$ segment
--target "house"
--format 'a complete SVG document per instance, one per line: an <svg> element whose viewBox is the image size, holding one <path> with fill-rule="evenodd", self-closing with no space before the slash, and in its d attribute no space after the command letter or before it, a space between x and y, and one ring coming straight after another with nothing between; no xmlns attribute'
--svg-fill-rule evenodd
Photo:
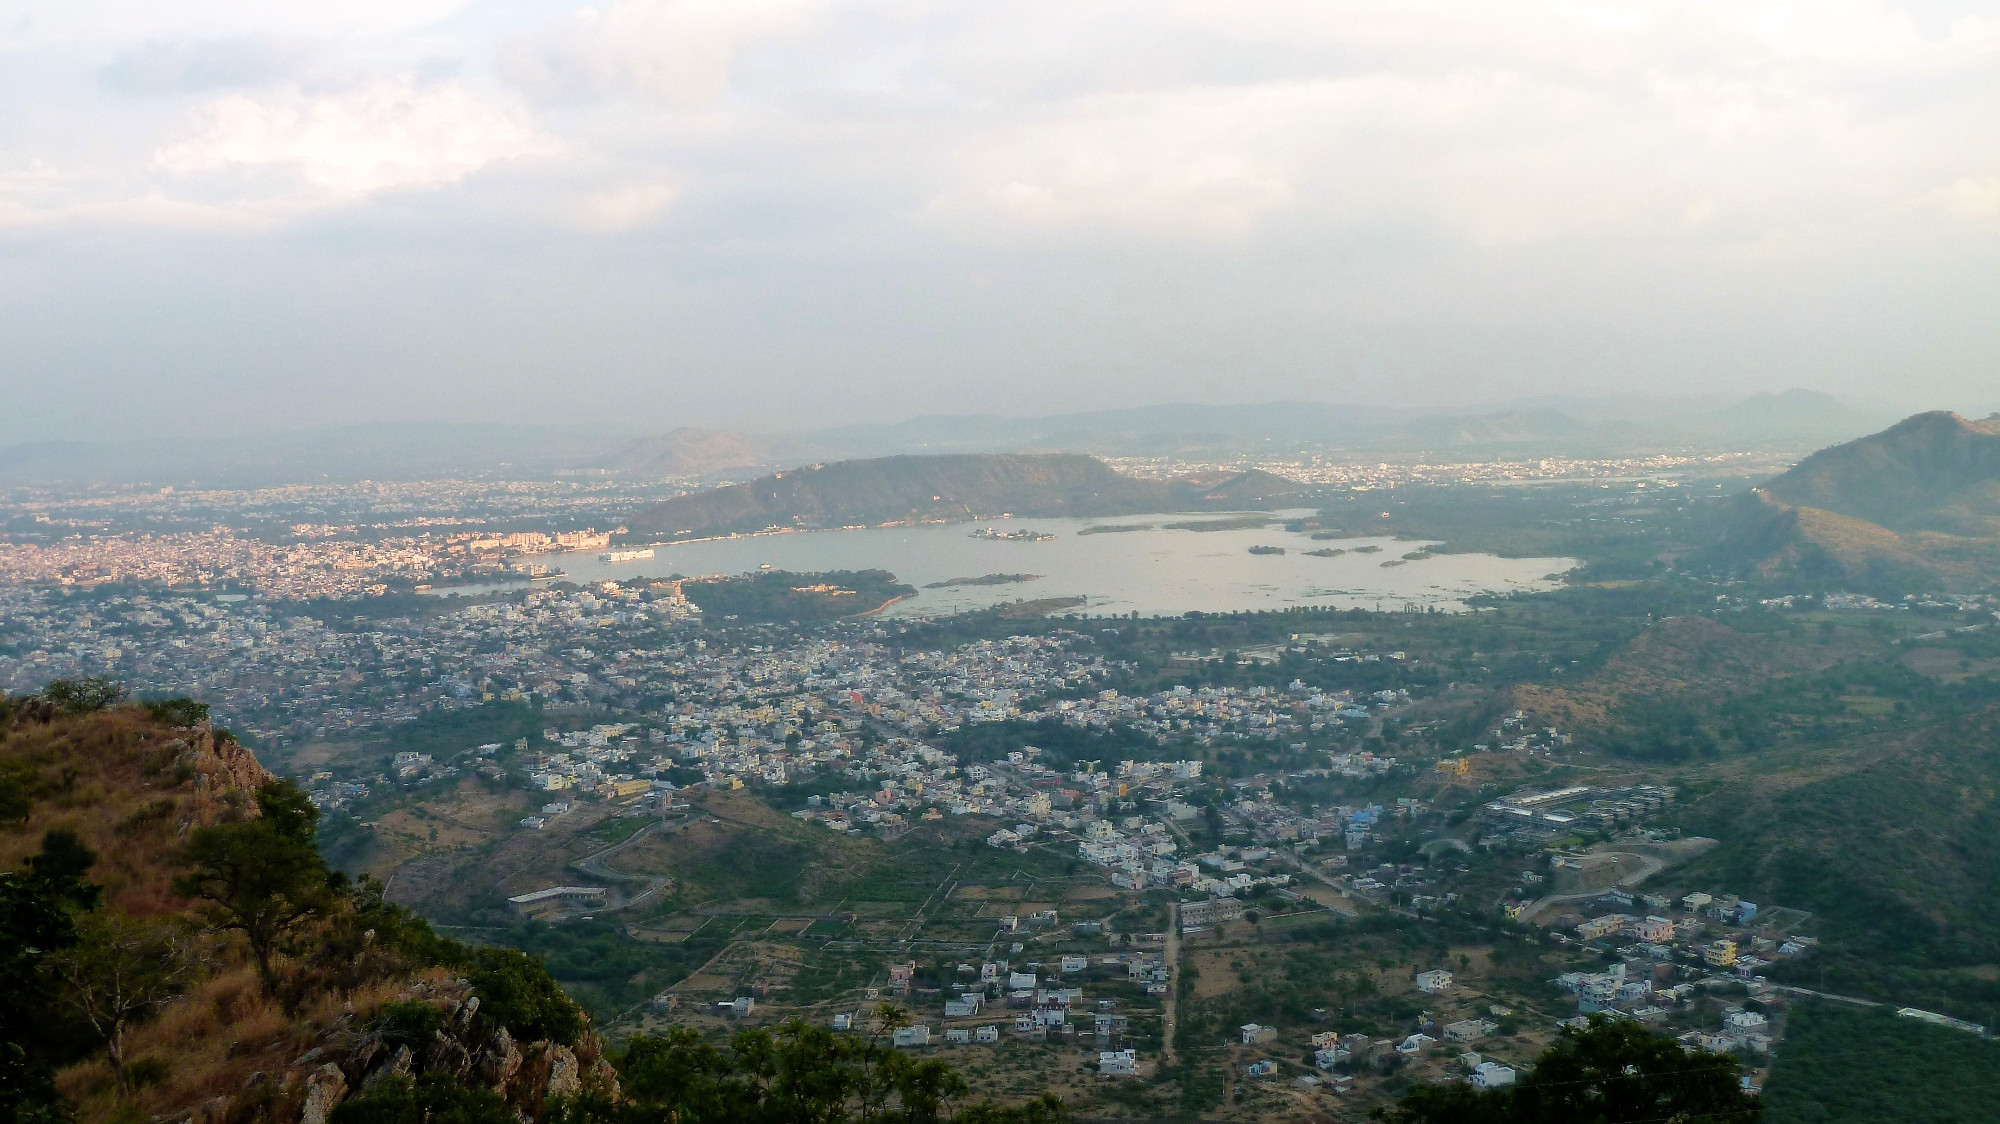
<svg viewBox="0 0 2000 1124"><path fill-rule="evenodd" d="M1710 943L1704 951L1704 961L1712 967L1732 967L1737 960L1737 946L1734 942L1725 938Z"/></svg>
<svg viewBox="0 0 2000 1124"><path fill-rule="evenodd" d="M946 1002L944 1012L947 1018L976 1016L979 1012L982 1002L981 998L975 995L962 995Z"/></svg>
<svg viewBox="0 0 2000 1124"><path fill-rule="evenodd" d="M1496 1023L1486 1019L1468 1019L1446 1025L1443 1032L1446 1038L1455 1042L1470 1042L1491 1033L1497 1027Z"/></svg>
<svg viewBox="0 0 2000 1124"><path fill-rule="evenodd" d="M1617 932L1632 918L1623 914L1610 914L1585 921L1576 927L1578 939L1588 941Z"/></svg>
<svg viewBox="0 0 2000 1124"><path fill-rule="evenodd" d="M755 1011L755 999L749 996L737 997L737 998L728 1004L730 1014L738 1018L747 1017Z"/></svg>
<svg viewBox="0 0 2000 1124"><path fill-rule="evenodd" d="M1136 1049L1127 1048L1122 1050L1100 1052L1098 1071L1101 1077L1132 1076L1136 1071Z"/></svg>
<svg viewBox="0 0 2000 1124"><path fill-rule="evenodd" d="M931 1033L929 1025L919 1024L895 1029L893 1033L893 1044L898 1047L925 1047L930 1045Z"/></svg>
<svg viewBox="0 0 2000 1124"><path fill-rule="evenodd" d="M1658 916L1648 916L1634 925L1632 931L1635 937L1643 943L1663 943L1673 940L1676 928L1675 923L1669 918Z"/></svg>
<svg viewBox="0 0 2000 1124"><path fill-rule="evenodd" d="M1397 1052L1406 1055L1415 1055L1432 1046L1436 1045L1438 1040L1430 1035L1419 1032L1412 1034L1395 1047Z"/></svg>
<svg viewBox="0 0 2000 1124"><path fill-rule="evenodd" d="M1060 962L1060 971L1064 974L1070 974L1083 971L1087 968L1088 962L1087 958L1082 956L1063 956Z"/></svg>
<svg viewBox="0 0 2000 1124"><path fill-rule="evenodd" d="M1480 1063L1474 1070L1471 1077L1471 1082L1474 1087L1481 1089L1493 1089L1514 1084L1517 1072L1510 1067L1489 1061Z"/></svg>
<svg viewBox="0 0 2000 1124"><path fill-rule="evenodd" d="M1337 1045L1330 1045L1314 1051L1314 1067L1324 1070L1330 1070L1350 1060L1350 1054L1346 1049Z"/></svg>
<svg viewBox="0 0 2000 1124"><path fill-rule="evenodd" d="M849 1013L838 1013L833 1016L832 1023L832 1029L837 1032L845 1032L851 1030L853 1025L853 1015Z"/></svg>
<svg viewBox="0 0 2000 1124"><path fill-rule="evenodd" d="M1442 992L1452 987L1454 978L1450 972L1442 969L1438 969L1416 974L1415 985L1420 992L1431 994Z"/></svg>
<svg viewBox="0 0 2000 1124"><path fill-rule="evenodd" d="M999 1042L999 1030L997 1026L991 1025L976 1027L973 1033L974 1041L981 1044L993 1044Z"/></svg>
<svg viewBox="0 0 2000 1124"><path fill-rule="evenodd" d="M1752 1032L1761 1031L1768 1025L1768 1020L1763 1014L1751 1011L1736 1011L1726 1015L1724 1022L1725 1026L1729 1032L1740 1035L1746 1035Z"/></svg>
<svg viewBox="0 0 2000 1124"><path fill-rule="evenodd" d="M1714 901L1713 896L1700 892L1694 892L1682 897L1682 906L1687 913L1699 913Z"/></svg>
<svg viewBox="0 0 2000 1124"><path fill-rule="evenodd" d="M1269 1059L1262 1059L1247 1066L1245 1070L1246 1076L1253 1077L1262 1077L1275 1075L1279 1066L1276 1061Z"/></svg>
<svg viewBox="0 0 2000 1124"><path fill-rule="evenodd" d="M1239 1028L1242 1045L1249 1046L1271 1041L1276 1037L1276 1028L1253 1023L1248 1023Z"/></svg>
<svg viewBox="0 0 2000 1124"><path fill-rule="evenodd" d="M945 1037L948 1044L968 1044L971 1039L971 1032L963 1028L946 1029Z"/></svg>

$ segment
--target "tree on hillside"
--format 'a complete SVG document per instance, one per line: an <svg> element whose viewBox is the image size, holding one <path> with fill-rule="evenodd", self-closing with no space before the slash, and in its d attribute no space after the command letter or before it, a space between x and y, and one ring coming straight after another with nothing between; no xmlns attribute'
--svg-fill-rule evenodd
<svg viewBox="0 0 2000 1124"><path fill-rule="evenodd" d="M20 1121L61 1119L62 1103L54 1089L46 1037L46 1020L52 999L49 976L41 970L49 957L75 945L77 938L73 911L94 908L101 889L81 879L96 858L71 832L50 832L45 836L41 852L29 858L27 871L0 873L0 1119Z"/></svg>
<svg viewBox="0 0 2000 1124"><path fill-rule="evenodd" d="M126 691L123 685L115 681L99 677L89 677L79 680L56 679L46 684L39 693L40 697L68 714L75 715L89 714L116 704L124 699Z"/></svg>
<svg viewBox="0 0 2000 1124"><path fill-rule="evenodd" d="M127 1029L150 1020L165 1003L183 993L199 966L191 939L178 923L92 914L77 926L78 943L52 957L51 971L59 982L62 1001L88 1024L106 1050L120 1089L128 1085L124 1044Z"/></svg>
<svg viewBox="0 0 2000 1124"><path fill-rule="evenodd" d="M1588 1030L1564 1029L1560 1038L1538 1058L1532 1073L1515 1085L1482 1092L1464 1084L1419 1086L1410 1090L1396 1106L1376 1113L1390 1124L1628 1124L1637 1120L1663 1124L1756 1124L1763 1116L1763 1101L1742 1092L1736 1060L1706 1051L1689 1052L1673 1039L1654 1034L1639 1024L1593 1016Z"/></svg>
<svg viewBox="0 0 2000 1124"><path fill-rule="evenodd" d="M263 814L255 819L207 826L193 831L180 859L191 870L174 881L175 892L204 901L202 912L216 929L243 931L249 944L264 993L271 994L276 984L272 960L290 936L332 907L334 896L330 873L314 847L313 830L318 810L289 782L279 781L264 787L257 796Z"/></svg>

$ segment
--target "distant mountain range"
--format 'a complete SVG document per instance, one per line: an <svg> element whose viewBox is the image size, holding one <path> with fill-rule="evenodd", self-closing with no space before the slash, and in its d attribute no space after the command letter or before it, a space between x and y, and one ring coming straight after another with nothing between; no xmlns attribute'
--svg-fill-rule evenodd
<svg viewBox="0 0 2000 1124"><path fill-rule="evenodd" d="M1614 456L1678 449L1807 451L1864 434L1892 420L1815 392L1796 390L1738 400L1691 400L1547 398L1459 409L1407 409L1296 402L1235 405L1167 404L1029 418L966 415L921 417L898 422L762 435L686 427L650 433L629 421L573 426L384 423L238 436L196 443L176 438L118 442L33 442L0 449L0 485L149 483L222 487L503 475L524 479L600 472L628 478L689 480L833 461L936 453L1067 452L1109 456L1172 456L1221 459L1248 453L1304 450L1459 457Z"/></svg>
<svg viewBox="0 0 2000 1124"><path fill-rule="evenodd" d="M1100 516L1261 506L1303 498L1300 486L1264 472L1219 473L1168 480L1144 480L1122 475L1095 458L1074 454L949 454L932 456L902 456L817 465L672 499L640 509L628 521L629 537L636 540L681 539L782 528L824 528L889 522L973 518L1007 513L1029 516Z"/></svg>
<svg viewBox="0 0 2000 1124"><path fill-rule="evenodd" d="M1766 574L1790 573L1853 582L1904 583L1916 578L1954 585L2000 571L2000 415L1977 422L1946 411L1917 414L1881 432L1817 452L1747 496L1735 514L1722 550L1726 559Z"/></svg>

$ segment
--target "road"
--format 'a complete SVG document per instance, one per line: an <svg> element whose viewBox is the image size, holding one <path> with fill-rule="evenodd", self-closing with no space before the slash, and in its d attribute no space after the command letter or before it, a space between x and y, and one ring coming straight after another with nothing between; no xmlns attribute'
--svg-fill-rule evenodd
<svg viewBox="0 0 2000 1124"><path fill-rule="evenodd" d="M1162 1015L1162 1047L1160 1068L1169 1069L1176 1064L1176 1012L1181 997L1180 946L1180 919L1178 902L1170 901L1165 953L1165 963L1169 971L1168 992Z"/></svg>
<svg viewBox="0 0 2000 1124"><path fill-rule="evenodd" d="M624 839L573 863L572 868L600 879L630 882L644 882L648 884L646 889L618 904L604 906L591 912L611 912L636 906L657 896L670 884L670 879L662 876L648 876L617 871L605 865L605 860L634 845L656 829L665 827L665 821L655 820Z"/></svg>
<svg viewBox="0 0 2000 1124"><path fill-rule="evenodd" d="M1596 899L1613 887L1631 889L1666 867L1665 861L1651 856L1629 852L1600 852L1598 856L1622 860L1629 859L1636 860L1640 868L1630 873L1624 873L1610 886L1601 887L1590 891L1548 895L1523 910L1517 920L1528 923L1547 906L1565 902Z"/></svg>

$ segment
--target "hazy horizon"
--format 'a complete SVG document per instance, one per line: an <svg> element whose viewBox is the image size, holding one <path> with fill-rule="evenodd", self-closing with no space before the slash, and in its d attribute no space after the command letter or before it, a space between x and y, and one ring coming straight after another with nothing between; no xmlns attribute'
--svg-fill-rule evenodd
<svg viewBox="0 0 2000 1124"><path fill-rule="evenodd" d="M2000 2L1472 3L941 5L894 0L637 0L308 4L99 0L56 8L0 2L0 392L0 443L422 421L788 431L935 415L1031 417L1133 405L1289 401L1440 407L1555 396L1726 399L1802 386L1872 409L2000 408Z"/></svg>

